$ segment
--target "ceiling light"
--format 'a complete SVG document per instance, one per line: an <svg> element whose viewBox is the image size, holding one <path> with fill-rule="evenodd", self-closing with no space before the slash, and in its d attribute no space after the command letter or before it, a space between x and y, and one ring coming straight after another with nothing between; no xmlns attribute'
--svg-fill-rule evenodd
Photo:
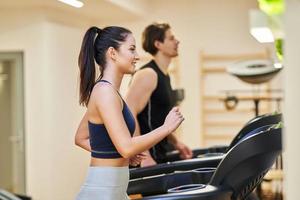
<svg viewBox="0 0 300 200"><path fill-rule="evenodd" d="M278 69L282 68L283 67L281 63L274 63L274 67Z"/></svg>
<svg viewBox="0 0 300 200"><path fill-rule="evenodd" d="M78 0L57 0L59 1L67 4L77 8L80 8L84 5L83 2L82 2Z"/></svg>
<svg viewBox="0 0 300 200"><path fill-rule="evenodd" d="M250 31L252 36L261 43L269 43L274 42L274 38L272 33L270 29L267 27L258 27L254 28L250 28L252 29Z"/></svg>
<svg viewBox="0 0 300 200"><path fill-rule="evenodd" d="M274 36L269 26L269 20L267 15L261 11L257 9L252 9L254 10L250 10L249 17L250 15L250 32L253 37L257 40L262 43L267 43L274 42Z"/></svg>

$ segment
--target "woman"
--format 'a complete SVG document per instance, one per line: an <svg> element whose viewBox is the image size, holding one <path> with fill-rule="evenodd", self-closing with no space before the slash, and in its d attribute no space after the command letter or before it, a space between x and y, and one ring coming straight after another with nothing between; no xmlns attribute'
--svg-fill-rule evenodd
<svg viewBox="0 0 300 200"><path fill-rule="evenodd" d="M75 139L75 144L91 152L91 161L86 180L77 197L77 200L123 200L127 199L126 191L129 179L129 164L136 165L140 163L143 158L142 152L150 148L176 130L178 126L183 122L183 117L177 108L173 108L167 116L163 125L147 134L136 137L132 137L135 130L135 121L128 107L118 91L124 74L130 74L134 72L135 64L138 59L134 37L130 31L121 27L110 26L103 29L92 27L87 31L84 37L79 57L80 79L80 104L87 106L87 110L78 128ZM95 62L98 64L100 74L96 80L96 71Z"/></svg>

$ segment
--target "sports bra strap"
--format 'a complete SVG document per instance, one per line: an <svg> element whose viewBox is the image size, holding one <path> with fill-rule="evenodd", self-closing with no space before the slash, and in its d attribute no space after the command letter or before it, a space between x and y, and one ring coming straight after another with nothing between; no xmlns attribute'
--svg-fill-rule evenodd
<svg viewBox="0 0 300 200"><path fill-rule="evenodd" d="M99 82L104 82L110 84L110 85L117 93L121 99L122 101L122 106L125 106L123 105L125 101L124 100L118 90L114 88L112 84L108 81L103 79L99 79L101 80L97 80L95 83L95 84Z"/></svg>
<svg viewBox="0 0 300 200"><path fill-rule="evenodd" d="M96 80L96 84L98 82L105 82L111 84L110 82L106 80L101 79L97 81Z"/></svg>

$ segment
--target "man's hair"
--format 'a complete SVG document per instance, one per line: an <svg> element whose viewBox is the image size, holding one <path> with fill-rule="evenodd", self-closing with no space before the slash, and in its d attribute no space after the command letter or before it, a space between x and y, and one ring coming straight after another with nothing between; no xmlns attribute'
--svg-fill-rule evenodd
<svg viewBox="0 0 300 200"><path fill-rule="evenodd" d="M153 23L145 28L145 29L142 36L142 46L144 50L152 55L155 55L158 51L154 44L156 40L157 41L163 42L165 38L165 32L169 29L171 28L169 24L165 23Z"/></svg>

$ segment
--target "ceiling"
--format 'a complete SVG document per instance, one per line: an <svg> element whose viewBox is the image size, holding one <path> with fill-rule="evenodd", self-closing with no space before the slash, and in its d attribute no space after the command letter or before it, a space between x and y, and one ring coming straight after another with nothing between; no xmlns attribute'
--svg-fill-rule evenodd
<svg viewBox="0 0 300 200"><path fill-rule="evenodd" d="M66 4L60 2L56 0L0 0L0 9L8 11L11 10L30 10L30 12L39 12L49 16L53 18L55 15L56 20L65 20L62 18L73 18L74 22L80 18L80 20L85 20L101 22L102 21L113 21L132 20L138 17L142 17L148 12L149 8L150 0L81 0L85 5L81 8L75 8Z"/></svg>

